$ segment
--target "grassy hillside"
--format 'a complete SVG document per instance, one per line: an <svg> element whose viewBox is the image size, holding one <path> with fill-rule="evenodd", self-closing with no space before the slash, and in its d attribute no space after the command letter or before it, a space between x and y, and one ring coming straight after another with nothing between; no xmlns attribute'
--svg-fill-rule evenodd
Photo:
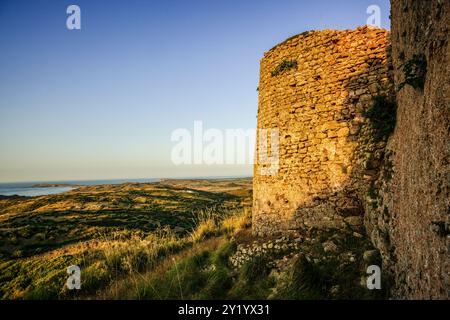
<svg viewBox="0 0 450 320"><path fill-rule="evenodd" d="M277 238L267 239L254 238L251 233L251 179L236 179L232 180L172 180L149 184L131 184L81 187L65 194L28 198L10 198L0 200L0 251L0 297L4 299L322 299L345 298L381 298L385 293L368 291L362 282L367 261L362 256L372 248L361 230L340 230L300 239ZM68 290L65 285L68 275L65 270L71 265L78 265L81 270L81 290Z"/></svg>
<svg viewBox="0 0 450 320"><path fill-rule="evenodd" d="M190 232L196 223L197 215L205 210L212 210L218 213L248 204L251 198L251 180L240 179L232 182L226 181L203 182L198 189L191 189L189 180L173 181L166 181L162 183L85 186L64 194L28 198L14 197L0 199L0 259L22 258L42 253L74 243L111 236L125 238L130 238L134 236L143 237L150 235L157 230L167 228L179 236Z"/></svg>

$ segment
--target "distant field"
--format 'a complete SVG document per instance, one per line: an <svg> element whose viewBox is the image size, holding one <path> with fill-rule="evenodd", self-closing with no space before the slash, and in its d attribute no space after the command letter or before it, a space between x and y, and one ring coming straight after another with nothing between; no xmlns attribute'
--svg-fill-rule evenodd
<svg viewBox="0 0 450 320"><path fill-rule="evenodd" d="M138 270L150 268L153 262L173 251L177 251L192 245L193 231L202 221L212 218L217 219L229 212L242 212L243 208L251 204L251 179L235 179L231 180L168 180L152 183L130 183L114 185L81 186L74 190L62 194L34 197L1 197L0 202L0 297L6 299L29 298L68 298L64 282L67 277L66 268L70 265L79 265L84 267L85 289L80 295L92 294L92 290L101 288L124 274L127 262L119 260L132 257L145 261L144 265L137 266ZM92 279L88 280L90 274Z"/></svg>
<svg viewBox="0 0 450 320"><path fill-rule="evenodd" d="M63 194L26 198L15 197L0 199L0 260L28 257L78 242L107 236L112 234L128 238L134 235L145 236L157 229L167 227L180 236L191 231L195 224L196 214L206 209L213 209L217 212L249 205L251 201L251 179L236 179L231 180L168 180L158 183L131 183L115 185L84 186Z"/></svg>

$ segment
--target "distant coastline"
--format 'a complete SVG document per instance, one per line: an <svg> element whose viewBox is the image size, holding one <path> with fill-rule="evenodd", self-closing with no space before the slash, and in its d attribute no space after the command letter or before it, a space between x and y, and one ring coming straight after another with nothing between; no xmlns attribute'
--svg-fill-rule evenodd
<svg viewBox="0 0 450 320"><path fill-rule="evenodd" d="M39 183L31 186L33 188L42 188L59 187L70 187L77 186L79 185L75 185L66 183Z"/></svg>
<svg viewBox="0 0 450 320"><path fill-rule="evenodd" d="M167 182L177 180L183 181L184 180L223 180L241 178L252 178L250 177L216 176L211 176L209 177L190 177L168 178L152 178L130 179L114 179L92 180L76 180L60 181L26 182L4 183L0 183L0 196L7 197L28 197L49 195L54 194L58 194L70 191L82 186L111 185L115 185L129 183L146 183Z"/></svg>

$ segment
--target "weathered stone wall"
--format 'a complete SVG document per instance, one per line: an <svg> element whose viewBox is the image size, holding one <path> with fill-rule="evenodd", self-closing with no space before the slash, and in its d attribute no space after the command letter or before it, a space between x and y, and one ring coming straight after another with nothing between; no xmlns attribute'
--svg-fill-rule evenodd
<svg viewBox="0 0 450 320"><path fill-rule="evenodd" d="M450 174L449 166L450 144L449 134L450 94L450 50L449 41L450 1L446 0L421 1L411 0L396 0L391 2L392 36L392 51L395 81L397 89L397 122L395 131L388 144L390 150L393 172L392 180L388 183L380 184L380 210L378 217L386 215L385 219L373 219L370 223L375 229L381 227L388 238L392 259L384 259L395 275L393 297L422 299L437 298L448 299L450 292L450 238L449 234L450 212L450 194L449 190ZM409 78L411 84L404 84L408 73L404 66L412 67ZM375 231L375 242L379 239ZM424 79L424 86L419 85Z"/></svg>
<svg viewBox="0 0 450 320"><path fill-rule="evenodd" d="M363 209L362 199L366 194L371 181L375 179L384 153L385 142L374 143L371 130L363 114L371 105L375 96L392 94L392 86L388 34L387 30L362 27L355 30L330 30L309 32L290 38L266 53L261 61L259 93L258 129L279 129L279 170L273 175L265 175L262 171L266 166L257 159L254 169L253 231L259 235L294 232L304 230L341 228L347 225L358 225L362 223ZM262 137L258 134L257 151L258 156Z"/></svg>

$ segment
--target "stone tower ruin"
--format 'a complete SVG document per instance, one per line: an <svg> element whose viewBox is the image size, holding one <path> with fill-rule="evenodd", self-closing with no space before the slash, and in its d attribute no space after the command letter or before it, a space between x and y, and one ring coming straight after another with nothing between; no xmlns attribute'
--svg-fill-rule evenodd
<svg viewBox="0 0 450 320"><path fill-rule="evenodd" d="M362 225L364 209L361 199L366 195L371 182L375 177L385 146L385 142L376 142L363 114L371 105L375 97L392 95L392 89L389 32L383 29L362 27L355 30L330 30L306 32L288 39L265 53L261 61L259 90L258 129L275 129L278 134L277 170L268 175L264 169L268 166L261 161L260 152L266 136L258 130L256 159L254 169L253 231L257 236L294 233L300 230L331 229L350 224Z"/></svg>

